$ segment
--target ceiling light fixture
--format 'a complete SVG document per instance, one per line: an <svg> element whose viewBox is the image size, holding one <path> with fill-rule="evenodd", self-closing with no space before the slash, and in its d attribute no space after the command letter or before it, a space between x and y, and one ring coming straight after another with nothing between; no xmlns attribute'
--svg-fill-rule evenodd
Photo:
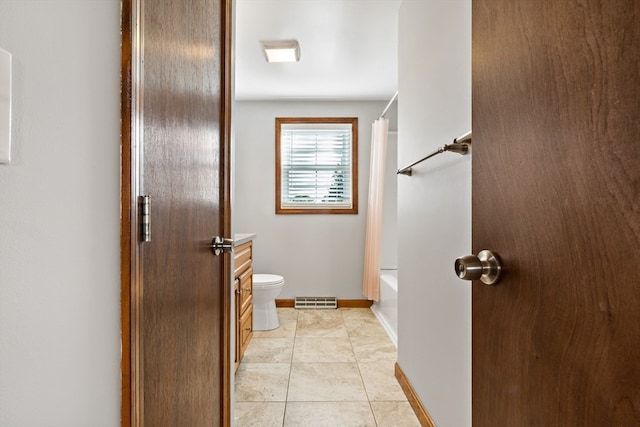
<svg viewBox="0 0 640 427"><path fill-rule="evenodd" d="M297 40L281 40L277 41L261 41L261 43L267 62L271 63L280 62L298 62L300 59L300 48Z"/></svg>

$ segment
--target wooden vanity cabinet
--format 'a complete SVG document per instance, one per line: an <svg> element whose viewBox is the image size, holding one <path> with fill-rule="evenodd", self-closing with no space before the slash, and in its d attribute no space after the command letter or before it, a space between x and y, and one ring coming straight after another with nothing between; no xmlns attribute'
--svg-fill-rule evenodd
<svg viewBox="0 0 640 427"><path fill-rule="evenodd" d="M252 240L235 248L234 293L235 293L236 325L236 343L235 366L236 370L253 335L253 329L252 280L253 273L252 264Z"/></svg>

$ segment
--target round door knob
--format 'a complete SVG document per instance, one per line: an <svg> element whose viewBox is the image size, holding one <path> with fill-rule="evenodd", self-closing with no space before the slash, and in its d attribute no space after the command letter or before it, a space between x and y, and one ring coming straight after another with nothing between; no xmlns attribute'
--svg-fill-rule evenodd
<svg viewBox="0 0 640 427"><path fill-rule="evenodd" d="M456 273L460 279L467 280L478 280L487 285L492 285L498 282L502 268L499 257L495 254L488 250L478 252L478 256L472 255L468 255L457 258L454 265Z"/></svg>

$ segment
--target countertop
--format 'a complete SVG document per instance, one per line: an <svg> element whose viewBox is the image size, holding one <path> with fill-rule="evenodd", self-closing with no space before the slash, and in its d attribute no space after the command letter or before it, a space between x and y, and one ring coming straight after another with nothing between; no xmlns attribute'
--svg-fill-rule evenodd
<svg viewBox="0 0 640 427"><path fill-rule="evenodd" d="M235 234L234 235L234 246L238 246L243 244L249 241L253 240L258 236L254 233L237 233Z"/></svg>

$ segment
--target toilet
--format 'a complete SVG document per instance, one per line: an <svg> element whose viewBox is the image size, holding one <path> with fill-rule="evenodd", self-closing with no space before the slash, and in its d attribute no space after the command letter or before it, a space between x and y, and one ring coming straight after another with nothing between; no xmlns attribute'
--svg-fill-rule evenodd
<svg viewBox="0 0 640 427"><path fill-rule="evenodd" d="M275 299L280 293L284 285L285 281L282 276L273 274L253 274L252 278L253 296L253 331L263 331L275 329L279 327L278 318L275 303Z"/></svg>

